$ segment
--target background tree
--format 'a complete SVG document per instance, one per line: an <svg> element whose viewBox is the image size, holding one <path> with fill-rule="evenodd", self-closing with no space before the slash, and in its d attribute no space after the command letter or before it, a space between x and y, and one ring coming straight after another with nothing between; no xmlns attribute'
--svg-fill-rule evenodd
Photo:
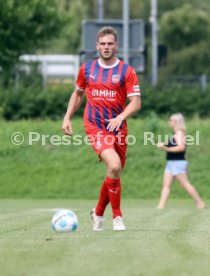
<svg viewBox="0 0 210 276"><path fill-rule="evenodd" d="M66 0L59 3L60 8L65 15L68 19L68 21L64 28L60 31L58 36L54 38L52 42L50 47L45 50L42 49L42 53L68 54L78 54L81 47L81 36L82 20L88 19L95 18L96 9L95 4L95 0L84 1L82 0Z"/></svg>
<svg viewBox="0 0 210 276"><path fill-rule="evenodd" d="M183 6L172 11L165 12L162 17L160 23L161 29L161 33L163 41L167 46L173 50L179 50L183 48L188 47L202 40L207 40L210 33L210 22L209 15L205 11L196 9L189 4L182 5Z"/></svg>
<svg viewBox="0 0 210 276"><path fill-rule="evenodd" d="M170 11L164 13L161 18L160 23L160 39L168 46L169 52L168 59L168 63L166 67L161 70L163 75L178 74L197 74L210 73L209 64L210 63L209 46L210 38L209 40L210 30L210 21L208 13L200 9L196 8L189 4L185 4L180 7Z"/></svg>
<svg viewBox="0 0 210 276"><path fill-rule="evenodd" d="M0 65L4 70L6 76L17 62L19 56L26 53L59 54L78 54L81 48L81 21L87 19L97 19L97 0L90 0L88 1L80 0L0 0L0 37L1 41L0 46ZM160 26L159 39L159 43L165 43L168 47L169 51L168 60L168 68L167 73L190 72L207 72L208 54L209 32L210 20L207 15L210 13L210 4L209 0L178 0L174 1L168 0L158 0L158 15ZM130 19L144 19L146 27L146 43L148 46L148 57L149 59L151 41L149 16L150 18L150 0L141 1L137 0L130 0ZM104 0L104 19L122 19L122 0ZM197 62L199 59L199 66L192 68L192 59L196 55Z"/></svg>
<svg viewBox="0 0 210 276"><path fill-rule="evenodd" d="M59 9L56 0L29 0L31 1L23 0L0 0L0 35L1 39L0 48L0 65L3 70L3 75L8 76L14 66L17 62L20 54L33 53L41 47L47 47L49 44L52 37L57 36L60 31L66 22L62 12Z"/></svg>
<svg viewBox="0 0 210 276"><path fill-rule="evenodd" d="M167 66L163 67L160 71L162 75L166 76L171 74L186 75L193 75L210 74L210 66L209 68L210 61L209 42L202 41L189 47L183 48L182 50L178 51L174 51L169 54Z"/></svg>

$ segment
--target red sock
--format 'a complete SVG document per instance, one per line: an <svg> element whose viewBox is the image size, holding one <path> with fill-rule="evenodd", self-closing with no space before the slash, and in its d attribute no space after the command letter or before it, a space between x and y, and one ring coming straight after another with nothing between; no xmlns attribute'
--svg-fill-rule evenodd
<svg viewBox="0 0 210 276"><path fill-rule="evenodd" d="M107 188L106 183L106 179L102 185L100 192L100 197L95 211L97 216L103 216L105 209L109 202L109 197Z"/></svg>
<svg viewBox="0 0 210 276"><path fill-rule="evenodd" d="M113 219L117 217L118 216L122 216L122 214L120 208L121 193L121 189L120 178L116 179L109 178L107 175L106 180L105 180L107 188L110 202L111 204L113 215Z"/></svg>

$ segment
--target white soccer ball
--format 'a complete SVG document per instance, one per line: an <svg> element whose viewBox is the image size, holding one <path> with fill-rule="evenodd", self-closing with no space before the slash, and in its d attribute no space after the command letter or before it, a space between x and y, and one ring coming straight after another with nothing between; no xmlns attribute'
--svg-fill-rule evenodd
<svg viewBox="0 0 210 276"><path fill-rule="evenodd" d="M73 211L65 209L60 209L53 215L52 222L52 227L54 231L59 232L69 232L74 231L77 229L78 225L78 220L76 215Z"/></svg>

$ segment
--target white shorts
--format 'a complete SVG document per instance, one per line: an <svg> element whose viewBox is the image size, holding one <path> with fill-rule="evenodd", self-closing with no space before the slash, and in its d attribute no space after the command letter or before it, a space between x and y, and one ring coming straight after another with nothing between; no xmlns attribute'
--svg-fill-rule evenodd
<svg viewBox="0 0 210 276"><path fill-rule="evenodd" d="M169 172L170 173L174 176L181 174L187 173L188 162L185 160L168 160L166 164L165 171L165 172Z"/></svg>

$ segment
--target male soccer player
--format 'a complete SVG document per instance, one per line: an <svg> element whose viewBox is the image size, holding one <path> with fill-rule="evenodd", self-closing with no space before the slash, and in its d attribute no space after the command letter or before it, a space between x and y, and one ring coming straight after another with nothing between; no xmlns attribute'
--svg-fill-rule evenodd
<svg viewBox="0 0 210 276"><path fill-rule="evenodd" d="M108 25L99 30L96 40L96 48L99 54L99 58L86 63L81 66L79 71L75 89L70 99L66 114L64 118L62 128L65 134L72 135L72 131L71 120L75 112L81 104L84 92L86 95L87 101L84 113L84 125L86 133L94 150L101 160L105 161L106 169L106 176L101 188L99 200L97 206L91 211L93 222L93 230L98 231L103 230L103 216L106 206L110 203L112 208L113 216L113 230L118 231L126 230L122 217L120 206L121 192L120 175L121 169L125 166L126 152L127 146L126 142L127 130L126 119L140 109L141 105L139 83L134 69L129 65L118 59L116 55L118 47L117 34L116 30ZM128 104L125 103L128 98Z"/></svg>

